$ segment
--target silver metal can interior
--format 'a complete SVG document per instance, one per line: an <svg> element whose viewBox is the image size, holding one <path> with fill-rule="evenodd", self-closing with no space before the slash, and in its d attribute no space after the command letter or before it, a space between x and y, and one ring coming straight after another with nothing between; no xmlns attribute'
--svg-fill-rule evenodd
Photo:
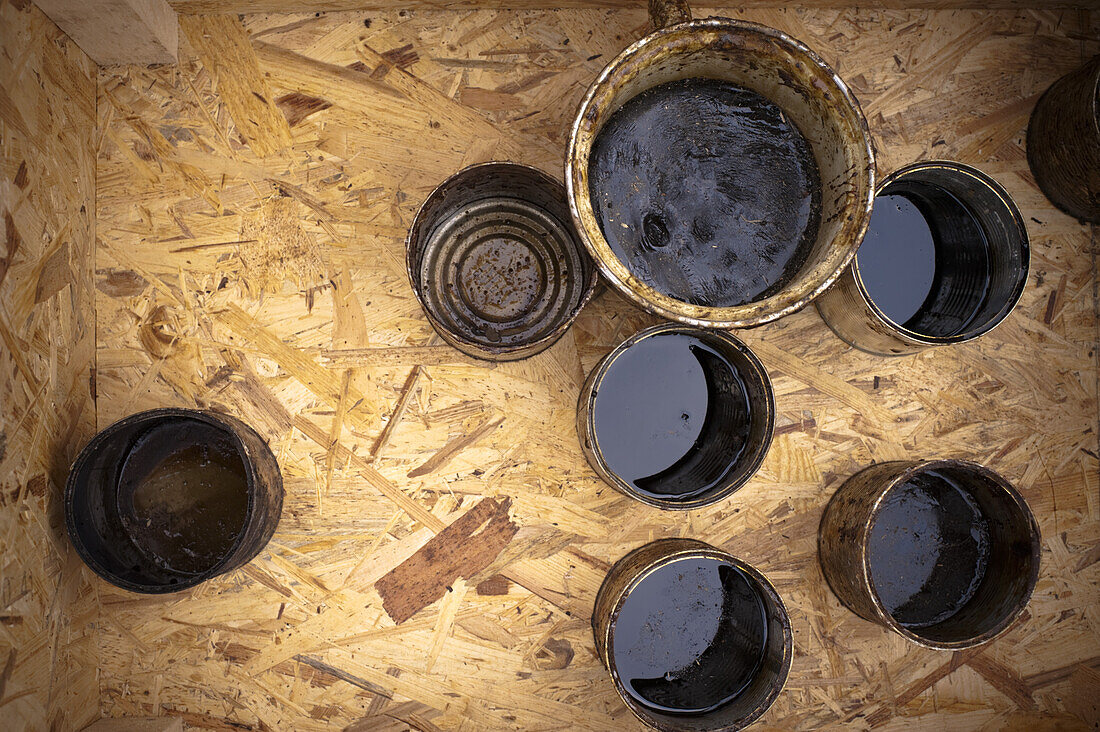
<svg viewBox="0 0 1100 732"><path fill-rule="evenodd" d="M529 357L549 347L564 334L596 290L597 272L574 231L561 182L534 168L511 163L493 162L466 167L446 180L431 193L417 212L406 239L406 267L412 288L434 330L451 345L472 356L488 360L515 360Z"/></svg>

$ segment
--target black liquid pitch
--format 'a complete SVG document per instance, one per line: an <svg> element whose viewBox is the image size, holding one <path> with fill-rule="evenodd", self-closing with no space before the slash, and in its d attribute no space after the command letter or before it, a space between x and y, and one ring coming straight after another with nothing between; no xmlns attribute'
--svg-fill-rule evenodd
<svg viewBox="0 0 1100 732"><path fill-rule="evenodd" d="M714 710L736 698L754 678L765 658L767 638L767 610L755 586L737 567L720 559L694 557L670 561L648 574L630 592L620 610L613 633L612 652L615 667L625 690L641 704L663 713L702 714Z"/></svg>
<svg viewBox="0 0 1100 732"><path fill-rule="evenodd" d="M920 310L932 288L936 269L936 246L930 226L922 213L910 199L901 194L881 194L875 198L871 220L865 237L858 250L857 261L861 279L871 301L893 322L904 325Z"/></svg>
<svg viewBox="0 0 1100 732"><path fill-rule="evenodd" d="M721 80L693 78L663 84L636 95L612 115L594 142L589 165L590 195L595 214L608 244L633 275L666 295L697 305L727 307L755 301L777 292L793 278L816 238L820 216L821 191L818 170L809 144L778 106L754 92Z"/></svg>
<svg viewBox="0 0 1100 732"><path fill-rule="evenodd" d="M888 186L876 199L869 231L857 254L860 277L872 302L895 323L926 337L948 338L964 334L979 321L986 306L992 279L993 255L981 221L962 200L941 186L917 180L900 180Z"/></svg>
<svg viewBox="0 0 1100 732"><path fill-rule="evenodd" d="M137 548L158 566L183 573L196 574L212 569L230 550L243 529L247 514L248 494L246 471L241 457L224 431L198 420L177 420L164 425L154 427L136 440L121 470L119 481L119 507L122 521Z"/></svg>
<svg viewBox="0 0 1100 732"><path fill-rule="evenodd" d="M722 485L742 454L750 434L752 411L742 376L731 362L697 337L677 333L666 333L645 337L619 354L606 370L596 392L592 411L596 444L608 468L640 492L664 500L689 500Z"/></svg>
<svg viewBox="0 0 1100 732"><path fill-rule="evenodd" d="M901 625L912 628L926 627L949 619L972 598L985 573L990 549L988 521L971 495L942 473L928 471L897 487L886 496L871 528L869 540L869 568L875 589L885 609Z"/></svg>

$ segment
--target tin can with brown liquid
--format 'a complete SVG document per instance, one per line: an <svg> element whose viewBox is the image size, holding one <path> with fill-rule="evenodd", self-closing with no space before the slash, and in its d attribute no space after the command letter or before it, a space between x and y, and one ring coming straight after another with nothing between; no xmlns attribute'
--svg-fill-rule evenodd
<svg viewBox="0 0 1100 732"><path fill-rule="evenodd" d="M206 410L163 408L138 413L114 423L96 435L75 459L65 486L64 502L66 530L79 556L97 575L117 586L135 592L157 594L183 590L246 564L266 546L279 523L284 493L279 465L265 441L253 429L234 417Z"/></svg>

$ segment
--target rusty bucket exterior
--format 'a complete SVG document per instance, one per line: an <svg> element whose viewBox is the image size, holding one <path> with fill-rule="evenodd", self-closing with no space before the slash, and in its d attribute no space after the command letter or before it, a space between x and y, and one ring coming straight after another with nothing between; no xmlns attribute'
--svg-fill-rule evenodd
<svg viewBox="0 0 1100 732"><path fill-rule="evenodd" d="M582 449L590 465L605 482L629 497L658 508L674 510L687 510L700 508L725 499L750 480L765 459L772 440L775 412L773 389L765 367L745 344L728 332L701 329L672 323L664 323L639 331L607 354L587 376L579 396L576 426ZM689 500L663 498L638 489L610 466L601 448L596 427L596 399L608 372L622 355L644 341L666 335L684 335L694 337L721 355L730 366L736 369L738 377L743 384L750 409L748 440L735 454L723 454L721 440L714 440L704 448L710 450L704 463L710 468L722 471L721 476L710 488Z"/></svg>
<svg viewBox="0 0 1100 732"><path fill-rule="evenodd" d="M824 512L819 532L819 559L829 586L844 605L864 619L882 625L918 645L934 649L955 650L980 645L1004 633L1025 610L1038 576L1041 547L1039 528L1025 500L1006 479L979 464L958 460L896 461L875 464L850 477L835 493ZM988 525L988 559L980 580L964 603L950 615L927 625L902 624L887 608L871 570L871 532L891 494L914 480L931 475L946 475L958 488L969 493Z"/></svg>
<svg viewBox="0 0 1100 732"><path fill-rule="evenodd" d="M647 544L622 557L610 570L598 592L592 616L592 624L597 654L608 670L618 693L631 712L646 725L663 732L730 732L744 728L764 714L782 691L791 665L793 644L790 620L781 598L766 577L750 565L715 547L694 539L662 539ZM710 559L733 565L753 587L762 605L767 629L762 661L746 687L729 702L711 711L698 715L663 713L639 702L624 686L625 682L615 660L615 633L625 603L633 591L658 569L681 560Z"/></svg>
<svg viewBox="0 0 1100 732"><path fill-rule="evenodd" d="M982 233L974 239L952 236L951 213L936 223L936 204L930 198L925 216L936 228L943 229L944 252L937 251L937 268L952 272L917 315L918 323L895 323L872 300L860 272L858 258L854 259L833 287L814 302L819 313L837 336L855 348L877 355L896 356L909 354L931 347L970 341L991 331L1011 313L1024 291L1030 266L1030 244L1023 218L1006 189L980 170L961 163L939 160L912 164L895 171L882 180L877 195L904 193L916 187L929 189L963 204ZM988 283L981 277L971 277L967 269L984 257L989 259ZM974 311L966 324L958 328L955 310L966 305ZM967 257L970 247L981 248L982 257ZM941 256L955 257L940 265Z"/></svg>
<svg viewBox="0 0 1100 732"><path fill-rule="evenodd" d="M136 413L113 424L96 435L75 459L65 486L64 501L66 530L80 558L99 576L118 587L135 592L153 594L181 591L245 565L267 545L279 522L284 494L281 472L273 453L260 435L235 417L206 410L167 408ZM227 549L201 570L184 571L172 566L149 548L143 522L134 521L133 510L126 510L127 503L133 503L133 495L123 495L128 461L140 452L143 441L155 439L160 449L192 441L217 440L240 461L243 471L242 486L247 496L237 536L225 545ZM141 469L156 468L151 463Z"/></svg>
<svg viewBox="0 0 1100 732"><path fill-rule="evenodd" d="M752 327L803 308L838 278L854 255L869 222L875 186L874 156L866 122L856 99L841 79L809 48L778 30L746 21L712 18L679 23L657 30L627 48L605 68L591 86L580 107L573 126L566 158L566 183L571 214L582 241L606 279L631 300L652 313L687 324L719 328ZM643 281L618 257L601 230L590 189L590 166L595 140L615 112L643 92L666 83L691 78L719 79L756 93L778 106L808 141L821 180L821 215L816 237L790 281L773 294L736 306L707 306L674 297ZM658 4L654 25L686 19L686 7Z"/></svg>
<svg viewBox="0 0 1100 732"><path fill-rule="evenodd" d="M1083 221L1100 223L1100 56L1096 56L1082 67L1056 81L1040 98L1029 122L1026 143L1028 162L1039 186L1048 199L1061 210Z"/></svg>
<svg viewBox="0 0 1100 732"><path fill-rule="evenodd" d="M406 239L406 266L415 295L436 332L451 345L476 358L501 361L524 359L545 349L562 336L592 296L598 279L594 266L578 240L570 218L562 184L540 170L519 164L493 162L470 166L452 176L433 191L419 209Z"/></svg>

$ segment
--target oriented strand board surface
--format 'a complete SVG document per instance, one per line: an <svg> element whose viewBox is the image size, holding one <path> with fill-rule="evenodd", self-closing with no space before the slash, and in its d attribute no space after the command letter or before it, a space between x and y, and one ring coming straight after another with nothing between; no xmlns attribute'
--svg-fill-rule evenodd
<svg viewBox="0 0 1100 732"><path fill-rule="evenodd" d="M177 62L178 26L176 11L164 0L83 0L79 3L68 0L35 0L36 5L41 9L98 65L133 63L145 65Z"/></svg>
<svg viewBox="0 0 1100 732"><path fill-rule="evenodd" d="M393 0L169 0L172 7L182 14L215 13L220 14L355 11L374 10L388 11L397 7ZM842 9L853 7L872 9L884 8L899 9L1001 9L1042 7L1050 9L1098 8L1100 0L854 0L814 0L813 7ZM460 11L491 8L503 10L554 10L564 8L590 9L595 8L634 8L644 4L633 0L453 0L410 0L399 5L407 9L424 10L451 10ZM743 0L737 8L785 8L791 4L785 0Z"/></svg>
<svg viewBox="0 0 1100 732"><path fill-rule="evenodd" d="M416 208L434 185L467 163L508 158L561 174L565 136L580 97L606 61L647 29L642 10L410 12L245 16L246 37L222 23L202 23L204 48L182 47L180 67L115 69L100 75L97 281L99 427L136 410L163 405L210 406L238 413L268 437L283 467L288 493L282 523L269 548L248 567L182 595L142 598L96 582L103 712L112 715L182 714L189 724L218 728L475 730L630 729L635 726L594 654L588 615L607 566L630 549L660 536L692 536L715 543L752 562L774 581L791 610L797 652L787 688L763 721L777 730L834 725L976 729L1080 727L1093 712L1100 651L1100 496L1098 492L1095 235L1046 203L1027 170L1022 143L1029 110L1048 83L1100 49L1100 17L1077 12L726 11L777 27L804 41L837 67L865 104L884 172L916 159L945 156L978 165L1005 184L1024 212L1034 245L1031 280L1020 307L1003 326L978 343L888 361L850 350L834 337L812 309L743 335L769 367L776 391L777 437L760 473L734 497L706 510L671 515L628 500L599 482L583 460L574 432L575 400L584 374L615 344L653 320L608 290L596 297L561 343L529 361L492 366L472 361L434 339L403 272L403 236ZM918 649L847 612L827 591L816 560L815 533L822 508L841 480L870 461L907 457L972 457L1015 480L1032 505L1044 532L1043 572L1026 620L996 643L958 655ZM374 585L399 565L416 567L432 537L484 500L508 500L517 531L503 548L482 540L434 602L395 625ZM232 80L198 60L212 49L227 49L260 72ZM273 100L291 130L240 114Z"/></svg>
<svg viewBox="0 0 1100 732"><path fill-rule="evenodd" d="M0 729L76 729L99 717L94 641L86 630L97 608L93 589L65 536L61 520L60 497L70 461L94 432L95 416L91 380L95 348L94 277L94 230L96 69L90 60L33 4L0 0L0 307Z"/></svg>

